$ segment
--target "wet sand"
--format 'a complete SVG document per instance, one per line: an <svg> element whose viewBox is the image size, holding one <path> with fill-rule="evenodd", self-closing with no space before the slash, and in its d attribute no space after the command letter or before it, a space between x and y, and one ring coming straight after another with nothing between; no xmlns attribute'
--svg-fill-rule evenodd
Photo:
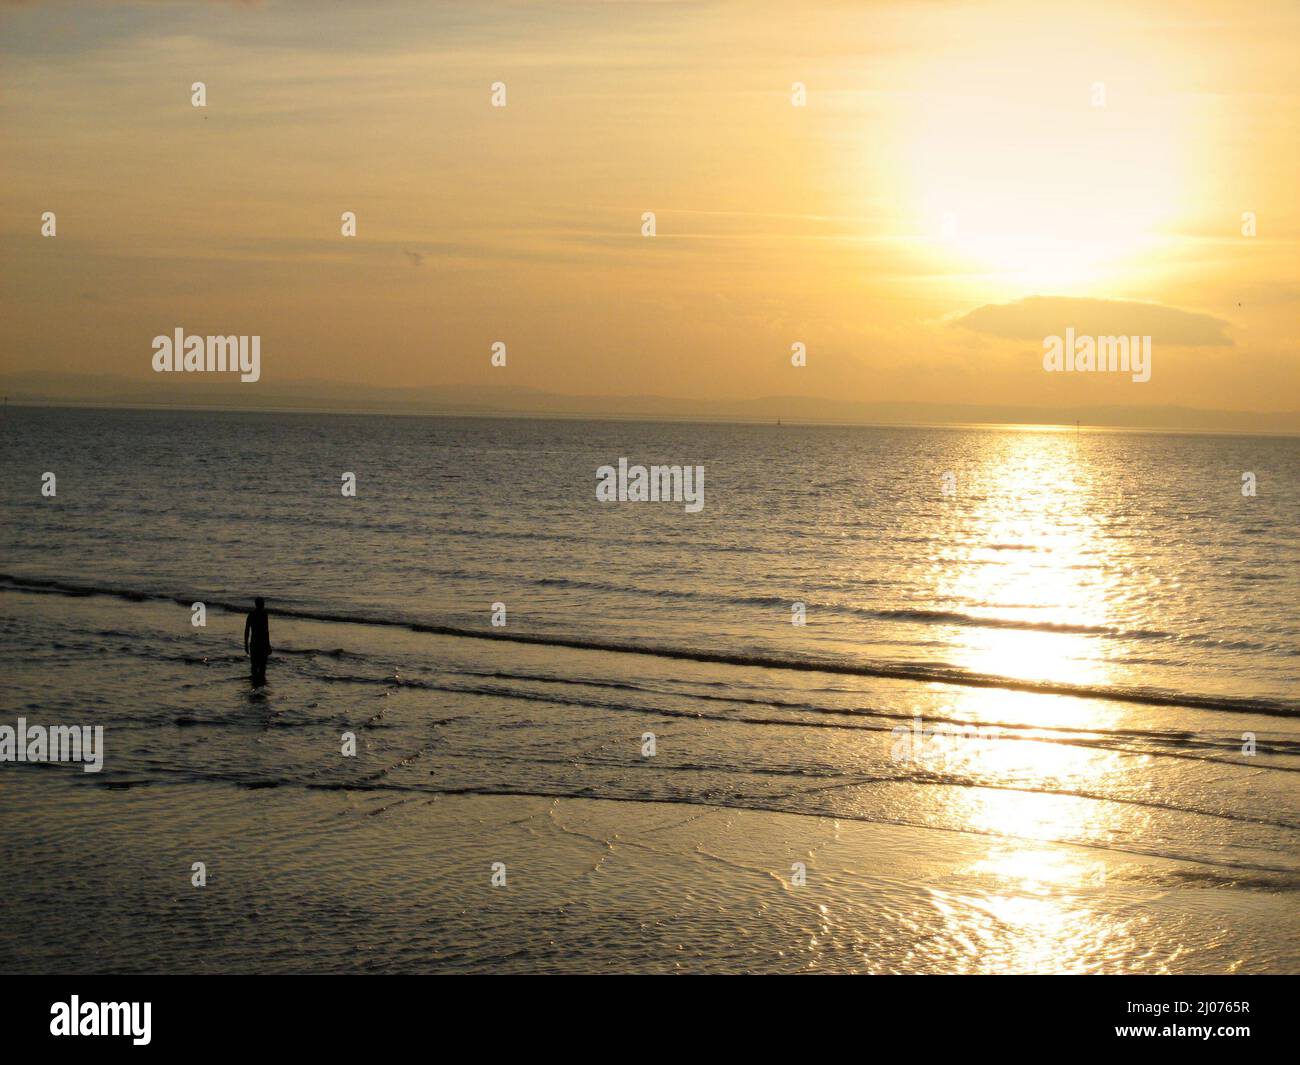
<svg viewBox="0 0 1300 1065"><path fill-rule="evenodd" d="M1278 883L1194 864L1066 845L984 840L959 833L774 813L671 804L495 795L438 796L192 783L114 788L84 781L58 767L5 773L0 788L8 816L0 847L0 890L8 903L0 941L0 969L18 973L619 972L1078 972L1209 973L1294 971L1300 964L1294 938L1280 937L1294 911L1292 896ZM207 886L192 886L193 862L206 864ZM496 862L505 863L505 886L491 885ZM795 886L795 862L806 866L806 884Z"/></svg>

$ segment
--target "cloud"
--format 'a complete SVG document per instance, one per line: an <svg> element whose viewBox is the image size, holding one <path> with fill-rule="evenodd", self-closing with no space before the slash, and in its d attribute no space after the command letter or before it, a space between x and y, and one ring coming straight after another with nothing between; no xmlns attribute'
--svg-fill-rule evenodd
<svg viewBox="0 0 1300 1065"><path fill-rule="evenodd" d="M1213 316L1148 302L1052 296L1033 296L1014 303L984 305L955 320L953 324L990 336L1040 341L1046 336L1063 334L1067 328L1073 328L1077 335L1104 336L1134 335L1151 337L1159 343L1180 346L1232 346L1232 341L1226 334L1229 323Z"/></svg>

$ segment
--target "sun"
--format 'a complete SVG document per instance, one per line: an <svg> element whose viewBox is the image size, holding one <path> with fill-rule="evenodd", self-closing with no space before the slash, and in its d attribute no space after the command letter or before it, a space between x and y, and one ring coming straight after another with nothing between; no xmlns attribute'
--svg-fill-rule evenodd
<svg viewBox="0 0 1300 1065"><path fill-rule="evenodd" d="M911 92L900 163L914 231L923 235L938 272L964 274L986 285L991 281L1025 292L1083 295L1109 295L1125 276L1150 273L1166 236L1182 217L1185 194L1181 109L1185 106L1159 87L1151 56L1124 56L1117 41L1105 49L1062 56L1059 41L1070 38L1067 26L1063 35L1050 35L1042 49L1023 39L1006 46L1006 55L950 53L920 70Z"/></svg>

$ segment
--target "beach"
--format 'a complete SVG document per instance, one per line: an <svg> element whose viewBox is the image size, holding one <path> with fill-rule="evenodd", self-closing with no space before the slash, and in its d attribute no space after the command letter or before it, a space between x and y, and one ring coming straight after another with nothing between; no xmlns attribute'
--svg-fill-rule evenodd
<svg viewBox="0 0 1300 1065"><path fill-rule="evenodd" d="M6 679L0 722L103 726L103 765L0 764L0 889L8 901L0 964L8 972L931 972L1281 973L1300 963L1297 772L1296 495L1278 474L1297 455L1295 439L995 430L835 429L27 409L9 412L0 652ZM709 479L703 510L596 499L597 468L622 458L702 463ZM267 596L274 649L264 688L252 685L240 635L254 594ZM1269 491L1243 502L1230 471L1249 461ZM40 498L40 472L58 470L58 497ZM357 474L356 498L339 494L340 472ZM944 497L942 472L957 471L958 495ZM1196 488L1221 467L1223 490Z"/></svg>
<svg viewBox="0 0 1300 1065"><path fill-rule="evenodd" d="M1300 954L1294 931L1295 875L1254 874L1115 851L984 838L897 825L698 805L500 795L415 795L379 790L262 789L199 783L105 791L28 775L5 785L5 802L42 812L6 827L0 883L9 902L2 961L10 973L676 973L1274 973L1295 971ZM208 863L207 887L190 887L190 865L200 858ZM507 862L506 885L490 887L490 861ZM806 863L807 885L791 886L790 865ZM1106 886L1093 885L1100 862Z"/></svg>

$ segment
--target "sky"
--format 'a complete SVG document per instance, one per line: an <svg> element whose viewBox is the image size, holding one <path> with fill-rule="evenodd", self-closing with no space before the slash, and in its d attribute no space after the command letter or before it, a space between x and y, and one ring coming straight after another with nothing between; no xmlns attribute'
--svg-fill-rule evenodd
<svg viewBox="0 0 1300 1065"><path fill-rule="evenodd" d="M261 336L261 388L306 379L402 390L451 385L524 388L571 396L663 396L698 401L798 395L806 400L974 404L1184 406L1258 412L1300 409L1300 210L1294 188L1300 165L1300 6L1292 2L1043 3L901 2L266 3L0 3L0 374L113 374L151 387L154 336L186 333ZM1151 377L1044 370L1045 336L1067 331L1152 336ZM193 83L204 82L207 106L192 106ZM56 236L42 236L43 213L55 213ZM356 237L341 234L347 211L356 213ZM506 365L490 362L496 341L506 344ZM493 106L493 84L505 84L505 106Z"/></svg>

